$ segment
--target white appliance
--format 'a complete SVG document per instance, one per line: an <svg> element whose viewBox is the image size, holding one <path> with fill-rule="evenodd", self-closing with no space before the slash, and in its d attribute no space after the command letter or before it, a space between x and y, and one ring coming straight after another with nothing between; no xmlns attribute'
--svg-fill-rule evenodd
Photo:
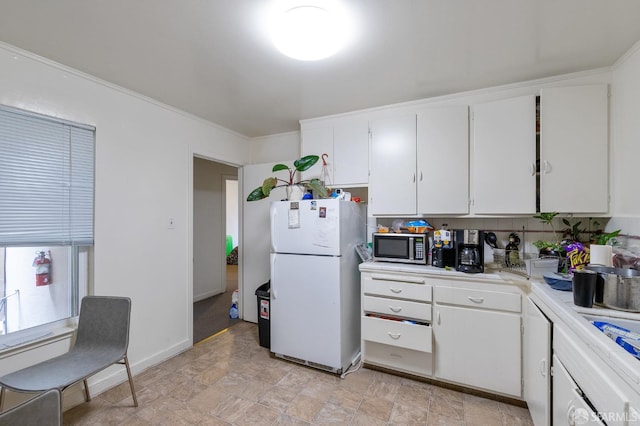
<svg viewBox="0 0 640 426"><path fill-rule="evenodd" d="M310 200L273 202L270 207L271 225L271 273L270 308L271 350L276 356L328 371L340 374L357 361L360 353L360 279L358 267L359 260L355 246L366 242L366 208L358 203L335 199Z"/></svg>

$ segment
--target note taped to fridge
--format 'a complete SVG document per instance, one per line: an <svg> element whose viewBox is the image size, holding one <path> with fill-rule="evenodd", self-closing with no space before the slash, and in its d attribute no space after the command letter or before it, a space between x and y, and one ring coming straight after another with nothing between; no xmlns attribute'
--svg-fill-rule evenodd
<svg viewBox="0 0 640 426"><path fill-rule="evenodd" d="M293 210L292 209L288 210L288 226L290 229L293 228L299 228L300 226L300 211L297 209Z"/></svg>

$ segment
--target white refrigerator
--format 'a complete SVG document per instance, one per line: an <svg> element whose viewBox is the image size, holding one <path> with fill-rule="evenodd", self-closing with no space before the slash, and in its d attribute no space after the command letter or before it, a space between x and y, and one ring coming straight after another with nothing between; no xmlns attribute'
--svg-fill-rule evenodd
<svg viewBox="0 0 640 426"><path fill-rule="evenodd" d="M272 202L270 210L271 228L271 275L270 308L271 350L276 356L334 373L341 374L360 358L360 279L358 265L360 260L355 250L355 246L366 242L366 207L354 202L334 199Z"/></svg>

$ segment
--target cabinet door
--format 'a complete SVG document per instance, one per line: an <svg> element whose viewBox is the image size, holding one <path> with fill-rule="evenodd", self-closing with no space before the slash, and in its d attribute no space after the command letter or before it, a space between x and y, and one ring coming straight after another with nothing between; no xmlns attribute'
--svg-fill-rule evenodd
<svg viewBox="0 0 640 426"><path fill-rule="evenodd" d="M347 187L352 186L362 186L367 185L368 181L369 165L369 124L367 118L357 118L338 123L334 126L333 133L333 181L334 185Z"/></svg>
<svg viewBox="0 0 640 426"><path fill-rule="evenodd" d="M301 128L301 156L312 155L317 155L321 157L323 153L327 153L330 157L327 159L329 170L331 170L333 159L333 126L313 128ZM303 173L303 179L321 178L322 169L322 158L315 165Z"/></svg>
<svg viewBox="0 0 640 426"><path fill-rule="evenodd" d="M532 214L536 212L536 153L535 128L536 114L535 95L526 96L478 104L473 107L473 115L472 192L472 211L481 214Z"/></svg>
<svg viewBox="0 0 640 426"><path fill-rule="evenodd" d="M533 302L527 298L526 308L523 357L524 361L524 397L527 403L534 425L541 426L550 424L550 357L551 325L549 321Z"/></svg>
<svg viewBox="0 0 640 426"><path fill-rule="evenodd" d="M543 89L540 96L541 131L540 162L540 195L541 211L575 212L582 213L608 213L608 97L606 85L594 85Z"/></svg>
<svg viewBox="0 0 640 426"><path fill-rule="evenodd" d="M372 120L371 125L371 172L369 182L370 207L372 215L416 215L416 115L403 116Z"/></svg>
<svg viewBox="0 0 640 426"><path fill-rule="evenodd" d="M457 106L437 107L420 110L417 114L417 171L418 175L417 200L417 209L419 214L467 214L469 210L469 135L468 106Z"/></svg>
<svg viewBox="0 0 640 426"><path fill-rule="evenodd" d="M506 313L438 305L434 309L434 329L435 377L445 380L517 397L521 397L521 319L519 315Z"/></svg>
<svg viewBox="0 0 640 426"><path fill-rule="evenodd" d="M604 426L604 423L598 419L596 414L581 395L581 391L558 358L554 354L553 359L553 425L597 425Z"/></svg>

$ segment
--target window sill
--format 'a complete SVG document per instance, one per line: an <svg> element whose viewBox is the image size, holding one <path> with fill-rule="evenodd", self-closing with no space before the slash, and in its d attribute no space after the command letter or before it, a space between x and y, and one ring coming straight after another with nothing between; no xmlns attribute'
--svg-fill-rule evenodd
<svg viewBox="0 0 640 426"><path fill-rule="evenodd" d="M44 346L60 340L71 338L76 329L75 325L66 324L56 327L43 330L32 331L28 333L21 334L18 336L8 338L6 337L0 340L0 359L6 358Z"/></svg>

